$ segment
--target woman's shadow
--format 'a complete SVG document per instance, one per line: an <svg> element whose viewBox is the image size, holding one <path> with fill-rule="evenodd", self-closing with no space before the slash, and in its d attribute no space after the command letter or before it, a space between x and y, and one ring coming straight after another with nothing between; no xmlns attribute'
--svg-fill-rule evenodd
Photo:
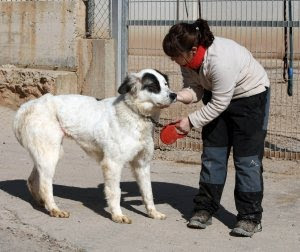
<svg viewBox="0 0 300 252"><path fill-rule="evenodd" d="M183 218L187 220L191 217L193 206L192 200L198 189L189 186L171 183L152 181L152 187L155 205L162 204L168 204L180 212ZM85 206L97 213L106 218L110 218L110 214L105 209L106 203L105 198L103 193L104 185L100 183L97 188L83 188L70 186L58 185L53 185L54 196L68 199L80 202ZM121 206L129 210L137 213L146 216L145 212L142 212L133 206L138 206L143 204L139 190L139 189L135 181L130 182L121 182L121 189L122 193L121 200ZM0 189L31 204L36 209L45 212L45 210L38 207L33 200L27 188L25 180L9 180L0 182ZM228 211L222 206L214 216L231 230L234 226L236 221L236 216ZM140 199L130 199L130 198L140 197Z"/></svg>

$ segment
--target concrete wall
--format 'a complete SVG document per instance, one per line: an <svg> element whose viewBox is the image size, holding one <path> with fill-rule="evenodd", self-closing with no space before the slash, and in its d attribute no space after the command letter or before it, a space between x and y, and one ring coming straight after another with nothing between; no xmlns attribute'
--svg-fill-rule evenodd
<svg viewBox="0 0 300 252"><path fill-rule="evenodd" d="M78 88L82 94L87 95L91 94L96 97L101 98L115 96L116 94L115 66L114 45L114 40L110 39L111 40L87 39L82 39L78 41L78 65L80 66L78 69Z"/></svg>
<svg viewBox="0 0 300 252"><path fill-rule="evenodd" d="M31 66L43 68L55 67L61 69L76 69L77 65L76 60L77 38L83 38L85 35L85 4L81 1L42 1L36 2L1 2L0 7L0 21L1 25L0 32L0 40L1 50L0 65L7 63L22 66Z"/></svg>
<svg viewBox="0 0 300 252"><path fill-rule="evenodd" d="M25 101L49 92L56 94L65 93L78 93L95 96L101 98L112 96L116 94L114 51L114 41L110 39L103 40L99 39L91 40L85 38L86 16L86 6L82 0L67 0L65 1L52 1L0 2L0 100L0 104L19 105ZM27 83L22 86L22 81ZM12 76L15 81L11 81ZM48 80L45 84L43 80Z"/></svg>

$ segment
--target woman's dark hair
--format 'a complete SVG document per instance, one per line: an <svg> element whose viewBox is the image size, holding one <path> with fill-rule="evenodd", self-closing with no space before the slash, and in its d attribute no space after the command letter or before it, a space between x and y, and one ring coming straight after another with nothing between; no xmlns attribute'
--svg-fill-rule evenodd
<svg viewBox="0 0 300 252"><path fill-rule="evenodd" d="M193 24L185 23L179 23L171 27L168 33L165 37L163 41L163 49L166 55L173 57L178 57L181 53L190 51L194 46L197 47L200 45L207 48L213 43L214 37L208 25L207 21L202 19L197 19Z"/></svg>

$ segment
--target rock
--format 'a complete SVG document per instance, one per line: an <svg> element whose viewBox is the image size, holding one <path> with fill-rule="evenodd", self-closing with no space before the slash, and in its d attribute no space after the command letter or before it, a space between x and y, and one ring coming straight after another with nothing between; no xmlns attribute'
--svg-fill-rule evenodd
<svg viewBox="0 0 300 252"><path fill-rule="evenodd" d="M13 108L17 108L23 103L27 101L32 99L37 98L47 93L57 94L70 93L77 93L77 77L74 72L62 71L55 71L39 69L19 68L12 65L2 65L0 68L0 104Z"/></svg>

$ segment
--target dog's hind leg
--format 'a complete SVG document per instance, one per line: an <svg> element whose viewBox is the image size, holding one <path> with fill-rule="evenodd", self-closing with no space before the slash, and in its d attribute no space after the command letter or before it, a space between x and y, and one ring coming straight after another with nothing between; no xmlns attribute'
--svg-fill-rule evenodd
<svg viewBox="0 0 300 252"><path fill-rule="evenodd" d="M131 163L131 167L133 171L133 173L139 186L142 197L149 217L156 219L166 219L166 215L156 210L153 199L152 189L150 175L150 165L149 163L144 161L145 160L136 160Z"/></svg>
<svg viewBox="0 0 300 252"><path fill-rule="evenodd" d="M30 139L32 144L28 145L29 151L34 162L34 167L28 179L27 184L30 191L35 200L41 205L45 207L49 212L50 216L57 217L69 217L69 213L65 211L60 210L57 206L54 200L53 193L53 185L52 185L55 169L61 154L61 147L62 139L63 135L57 127L51 127L49 121L48 124L44 130L43 134L37 134Z"/></svg>
<svg viewBox="0 0 300 252"><path fill-rule="evenodd" d="M106 159L105 158L101 164L101 165L103 173L105 185L104 188L106 199L112 216L112 220L115 222L120 223L124 223L129 224L132 222L131 219L124 215L122 213L120 205L121 193L120 185L121 171L123 167L119 164L111 160Z"/></svg>
<svg viewBox="0 0 300 252"><path fill-rule="evenodd" d="M39 205L43 206L49 212L50 216L55 217L60 217L65 218L69 217L69 213L65 211L60 210L57 206L54 200L53 193L53 187L52 183L55 169L58 160L54 163L50 164L50 163L46 164L44 161L43 163L39 162L35 165L29 178L27 182L28 187L33 197ZM53 159L50 161L53 162Z"/></svg>
<svg viewBox="0 0 300 252"><path fill-rule="evenodd" d="M39 195L39 175L35 165L34 165L33 169L27 181L27 186L31 194L36 202L39 206L43 207L45 206L45 202L43 201Z"/></svg>

